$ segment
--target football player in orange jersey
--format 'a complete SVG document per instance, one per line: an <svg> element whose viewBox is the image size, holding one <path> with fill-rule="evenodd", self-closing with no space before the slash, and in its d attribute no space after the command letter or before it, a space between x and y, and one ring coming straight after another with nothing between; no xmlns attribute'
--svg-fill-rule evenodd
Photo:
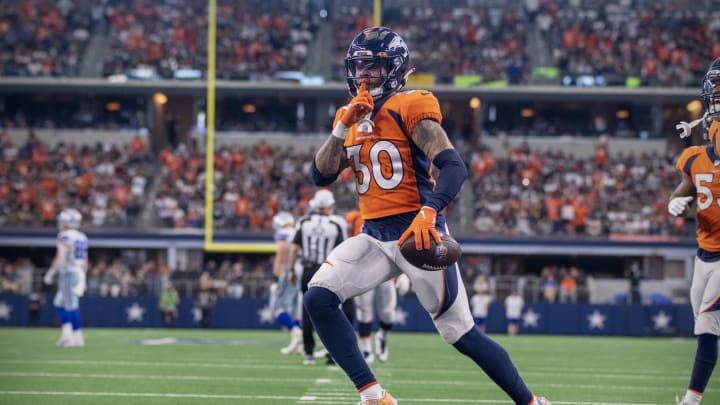
<svg viewBox="0 0 720 405"><path fill-rule="evenodd" d="M702 96L705 112L702 118L690 124L687 132L681 127L688 127L686 123L679 124L677 128L683 130L683 136L689 135L689 128L702 121L704 129L704 138L710 141L708 145L687 147L681 154L675 166L684 175L682 180L670 197L668 208L670 214L676 216L682 215L690 204L695 200L697 221L696 235L698 247L690 293L691 303L695 319L694 332L697 337L697 348L689 385L684 397L677 399L678 405L698 405L700 401L717 362L718 354L718 336L720 336L720 148L718 144L720 133L720 57L713 62L704 78Z"/></svg>
<svg viewBox="0 0 720 405"><path fill-rule="evenodd" d="M347 85L353 100L337 110L331 134L316 153L311 170L313 182L319 186L331 185L347 164L355 171L360 211L365 222L362 233L348 239L334 249L309 283L309 289L304 298L304 304L325 347L355 385L360 395L362 405L396 405L397 401L381 387L365 361L356 343L353 328L338 307L340 303L371 290L383 282L401 274L407 275L421 304L429 314L443 339L474 361L519 405L545 405L551 403L542 397L536 398L526 386L505 350L479 330L474 324L464 286L457 265L435 272L425 271L408 263L400 253L399 244L413 236L418 250L429 248L431 238L440 243L439 232L448 232L442 211L455 197L467 176L467 168L441 126L442 118L438 101L432 93L424 90L400 91L411 73L409 52L403 38L386 27L371 27L362 31L351 41L345 61ZM440 171L436 180L430 172L433 163Z"/></svg>

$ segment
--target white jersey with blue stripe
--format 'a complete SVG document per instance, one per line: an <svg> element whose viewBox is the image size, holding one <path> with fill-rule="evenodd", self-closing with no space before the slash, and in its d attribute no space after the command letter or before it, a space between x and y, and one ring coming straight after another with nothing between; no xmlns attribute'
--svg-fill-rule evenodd
<svg viewBox="0 0 720 405"><path fill-rule="evenodd" d="M70 272L85 271L87 267L88 253L88 241L87 237L84 233L74 229L65 229L60 232L57 237L58 255L58 272Z"/></svg>
<svg viewBox="0 0 720 405"><path fill-rule="evenodd" d="M283 241L292 242L293 237L295 232L295 228L281 228L275 233L274 238L275 241Z"/></svg>

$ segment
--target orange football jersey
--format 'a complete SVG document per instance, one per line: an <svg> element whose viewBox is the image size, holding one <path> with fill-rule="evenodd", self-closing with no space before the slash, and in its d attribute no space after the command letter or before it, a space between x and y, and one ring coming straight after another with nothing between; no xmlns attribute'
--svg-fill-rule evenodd
<svg viewBox="0 0 720 405"><path fill-rule="evenodd" d="M712 145L688 147L683 151L676 164L676 168L690 178L696 188L697 236L698 245L701 249L711 252L720 252L720 159L717 155Z"/></svg>
<svg viewBox="0 0 720 405"><path fill-rule="evenodd" d="M371 115L372 121L364 119L349 128L344 145L348 162L355 172L360 211L364 220L386 217L392 215L418 211L434 189L435 181L430 172L431 163L427 157L415 144L409 136L417 122L423 119L432 119L441 124L442 116L437 98L430 92L423 90L412 90L397 93L377 103ZM346 106L337 110L333 127L337 124Z"/></svg>

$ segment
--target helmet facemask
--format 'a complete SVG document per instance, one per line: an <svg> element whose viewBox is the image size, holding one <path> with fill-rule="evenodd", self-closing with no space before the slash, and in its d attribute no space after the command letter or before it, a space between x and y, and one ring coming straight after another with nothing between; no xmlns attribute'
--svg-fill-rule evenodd
<svg viewBox="0 0 720 405"><path fill-rule="evenodd" d="M720 70L710 70L705 76L703 83L703 87L702 100L709 119L714 120L720 120Z"/></svg>
<svg viewBox="0 0 720 405"><path fill-rule="evenodd" d="M398 71L403 62L401 57L397 56L393 57L353 56L345 59L346 75L350 91L353 96L357 95L359 85L362 80L366 80L366 84L369 92L375 101L403 87L405 83L405 78L397 79ZM376 70L377 74L367 75L357 75L360 68L365 72Z"/></svg>
<svg viewBox="0 0 720 405"><path fill-rule="evenodd" d="M708 140L709 128L713 121L720 121L720 70L715 69L711 69L706 74L703 81L703 91L701 96L705 111L703 123L704 124L703 137Z"/></svg>

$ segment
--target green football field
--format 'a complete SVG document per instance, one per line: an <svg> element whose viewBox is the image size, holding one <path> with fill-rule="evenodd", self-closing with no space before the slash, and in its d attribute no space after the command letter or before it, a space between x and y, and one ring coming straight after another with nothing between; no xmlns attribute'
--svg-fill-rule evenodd
<svg viewBox="0 0 720 405"><path fill-rule="evenodd" d="M279 404L357 404L358 397L351 383L337 367L330 367L321 362L313 366L304 366L300 355L282 356L278 350L290 340L287 332L269 331L147 329L85 329L86 347L81 349L59 348L54 345L60 329L36 328L0 328L0 404ZM551 399L554 405L645 404L674 404L675 395L683 393L687 384L695 348L694 339L537 336L499 336L492 336L507 349L532 390ZM390 336L390 360L384 364L376 362L372 368L379 380L402 404L511 404L509 400L477 367L434 334L396 333ZM720 372L716 371L702 404L720 404Z"/></svg>

